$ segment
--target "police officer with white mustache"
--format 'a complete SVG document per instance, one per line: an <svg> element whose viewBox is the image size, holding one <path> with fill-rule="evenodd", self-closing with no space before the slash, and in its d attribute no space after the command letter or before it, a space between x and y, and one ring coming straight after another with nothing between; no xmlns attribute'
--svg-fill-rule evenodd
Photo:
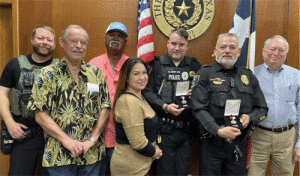
<svg viewBox="0 0 300 176"><path fill-rule="evenodd" d="M217 59L213 64L203 67L197 72L193 81L192 90L192 99L193 113L196 118L201 124L200 132L202 135L202 142L200 158L200 175L244 175L246 170L246 162L248 138L251 128L266 117L268 109L264 96L257 80L250 70L235 66L235 62L240 55L241 50L238 43L238 37L234 34L227 33L219 35L216 46L214 50L214 55Z"/></svg>
<svg viewBox="0 0 300 176"><path fill-rule="evenodd" d="M168 51L166 55L158 57L152 62L149 63L150 67L149 80L144 92L144 96L157 114L160 120L157 142L163 153L162 157L154 162L153 175L188 175L192 155L193 143L193 135L192 131L193 117L190 102L190 84L196 72L200 69L201 65L195 58L184 56L188 48L188 34L184 27L171 32L167 45ZM179 93L185 91L186 92L181 94Z"/></svg>

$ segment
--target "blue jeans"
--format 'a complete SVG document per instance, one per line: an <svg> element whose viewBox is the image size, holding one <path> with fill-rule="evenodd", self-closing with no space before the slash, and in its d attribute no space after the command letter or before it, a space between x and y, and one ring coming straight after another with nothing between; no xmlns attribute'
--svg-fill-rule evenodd
<svg viewBox="0 0 300 176"><path fill-rule="evenodd" d="M114 149L114 147L110 147L112 148L106 148L106 156L103 157L100 162L101 162L101 166L99 174L101 176L105 176L106 174L106 172L108 168L110 165L111 160Z"/></svg>
<svg viewBox="0 0 300 176"><path fill-rule="evenodd" d="M57 176L57 175L62 176L74 176L78 175L91 176L97 176L99 175L100 165L100 161L90 165L78 166L73 164L73 165L62 166L52 167L48 167L47 169L50 175Z"/></svg>

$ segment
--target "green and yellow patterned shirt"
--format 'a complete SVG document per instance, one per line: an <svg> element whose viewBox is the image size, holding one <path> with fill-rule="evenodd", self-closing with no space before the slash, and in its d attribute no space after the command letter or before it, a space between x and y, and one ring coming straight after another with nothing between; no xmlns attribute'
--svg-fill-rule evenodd
<svg viewBox="0 0 300 176"><path fill-rule="evenodd" d="M33 86L31 99L28 104L28 108L31 110L46 110L50 111L50 116L68 136L77 141L83 141L87 139L98 119L101 108L108 108L111 106L109 97L109 93L104 76L100 69L83 61L81 63L81 69L79 73L78 86L66 63L65 58L56 63L43 68L41 72ZM80 165L89 165L101 160L102 153L106 150L103 141L103 136L101 136L95 145L89 149L86 156L82 154L75 158L71 158L71 152L67 149L57 140L49 135L45 132L45 136L46 144L43 159L43 166L48 167L61 166L73 164Z"/></svg>

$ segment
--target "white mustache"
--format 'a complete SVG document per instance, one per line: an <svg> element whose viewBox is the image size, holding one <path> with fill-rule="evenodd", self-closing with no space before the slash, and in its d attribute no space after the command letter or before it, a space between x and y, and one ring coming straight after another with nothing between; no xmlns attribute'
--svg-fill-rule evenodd
<svg viewBox="0 0 300 176"><path fill-rule="evenodd" d="M82 49L78 49L74 48L73 47L72 52L79 52L83 53L85 51Z"/></svg>
<svg viewBox="0 0 300 176"><path fill-rule="evenodd" d="M111 41L109 45L111 48L113 43L117 43L119 45L118 49L122 48L121 47L121 43L118 41Z"/></svg>

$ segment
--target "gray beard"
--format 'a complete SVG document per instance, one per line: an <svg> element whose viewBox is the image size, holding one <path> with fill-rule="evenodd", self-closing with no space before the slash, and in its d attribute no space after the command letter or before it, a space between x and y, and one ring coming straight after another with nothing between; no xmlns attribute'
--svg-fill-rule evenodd
<svg viewBox="0 0 300 176"><path fill-rule="evenodd" d="M238 59L230 60L222 59L222 55L219 59L216 57L216 61L225 68L227 69L228 68L232 68L237 60Z"/></svg>

